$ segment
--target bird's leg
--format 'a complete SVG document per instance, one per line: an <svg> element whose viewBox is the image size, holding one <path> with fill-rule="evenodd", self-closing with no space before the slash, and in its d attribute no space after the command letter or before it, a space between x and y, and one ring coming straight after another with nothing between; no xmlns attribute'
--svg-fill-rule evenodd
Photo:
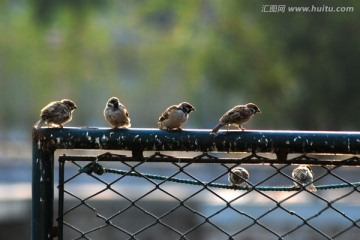
<svg viewBox="0 0 360 240"><path fill-rule="evenodd" d="M241 126L243 125L239 125L239 129L241 129L243 131L246 129Z"/></svg>

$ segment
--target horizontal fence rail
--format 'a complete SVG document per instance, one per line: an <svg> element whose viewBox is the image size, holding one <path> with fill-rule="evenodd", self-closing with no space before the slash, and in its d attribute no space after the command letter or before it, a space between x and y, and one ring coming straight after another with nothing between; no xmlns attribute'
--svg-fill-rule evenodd
<svg viewBox="0 0 360 240"><path fill-rule="evenodd" d="M155 129L120 129L116 130L112 129L92 128L57 128L50 129L42 128L33 131L33 138L36 144L47 149L103 149L126 150L159 151L189 151L212 152L250 152L254 151L266 153L317 153L358 154L360 151L360 132L321 132L297 131L221 131L216 135L210 135L210 130L189 130L168 132Z"/></svg>
<svg viewBox="0 0 360 240"><path fill-rule="evenodd" d="M215 188L234 190L246 190L270 198L262 191L290 191L298 194L299 189L295 189L291 186L264 186L264 183L278 174L292 183L291 173L286 172L291 165L305 164L320 166L325 173L316 180L320 181L328 175L338 180L336 184L317 185L317 190L352 188L351 194L358 192L359 181L349 181L331 173L341 166L360 166L360 161L357 155L360 151L360 132L322 132L300 131L221 131L216 135L210 135L210 130L201 130L165 131L154 129L118 129L92 128L33 128L33 173L32 188L33 196L32 239L52 239L59 236L63 239L63 224L79 233L81 237L73 239L92 239L87 237L94 231L109 227L116 229L124 234L127 239L135 239L150 227L145 227L140 232L131 233L105 219L106 226L87 232L82 232L74 226L63 221L67 213L64 209L64 193L73 196L66 188L68 182L85 174L105 184L106 188L95 195L113 188L113 183L107 183L102 178L111 174L119 177L114 182L121 181L125 178L142 178L155 185L155 189L159 188L155 181L201 186L203 191ZM216 180L222 180L232 168L238 164L245 165L267 164L276 172L255 185L248 181L249 187L241 186L232 186L227 183L217 183ZM60 149L73 150L77 149L94 150L122 150L131 152L123 155L119 154L106 153L98 156L63 156L59 158L60 167L59 178L59 213L58 219L59 225L54 224L54 157L55 151ZM215 164L223 169L223 173L207 182L189 174L186 170L194 164ZM201 213L191 208L189 209L205 221L189 232L184 233L166 224L161 224L174 232L178 239L188 239L187 236L204 224L209 224L230 239L243 232L246 228L233 234L227 233L224 228L218 226ZM165 176L158 174L140 172L138 168L156 163L174 167L178 170L174 176ZM257 225L268 231L277 238L284 238L304 225L314 228L309 222L322 212L308 219L297 216L304 224L284 234L280 234L257 222L263 218L247 217L256 222L247 228ZM65 171L71 162L77 170L73 177L66 179ZM327 239L345 233L346 229L331 237L319 229L313 230ZM358 230L360 218L354 219L346 216L347 220ZM170 155L169 152L190 152L196 156ZM190 208L186 205L186 200L182 200L166 192L179 202L180 207ZM117 168L107 167L106 163L118 163L128 170ZM291 212L281 206L282 202L276 202L276 209L281 209L291 214ZM149 214L155 219L155 223L160 223L164 217ZM337 201L332 202L322 198L318 198L327 204L329 208L333 209L331 205ZM80 201L80 205L88 205L88 200L74 196ZM137 199L133 204L145 215L149 213L136 205ZM233 202L227 202L226 207L238 212L229 205ZM126 198L123 194L115 191L116 195ZM337 157L320 157L327 154ZM175 175L185 174L185 179ZM218 194L211 190L212 193L222 199ZM170 211L166 216L170 215L176 208Z"/></svg>

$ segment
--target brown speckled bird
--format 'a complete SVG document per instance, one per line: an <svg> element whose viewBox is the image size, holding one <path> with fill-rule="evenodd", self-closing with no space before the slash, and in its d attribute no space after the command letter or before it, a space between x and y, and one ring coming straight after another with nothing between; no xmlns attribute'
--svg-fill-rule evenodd
<svg viewBox="0 0 360 240"><path fill-rule="evenodd" d="M183 102L178 105L173 105L167 108L165 112L163 112L158 121L159 127L160 129L172 131L170 130L181 130L181 128L187 120L191 112L196 111L194 107L190 104L186 102Z"/></svg>
<svg viewBox="0 0 360 240"><path fill-rule="evenodd" d="M68 123L72 118L72 114L73 110L77 109L77 108L75 104L72 100L66 99L64 99L60 101L54 101L50 103L41 110L40 119L37 124L37 128L41 128L43 124L46 124L50 126L54 126L62 128L64 124Z"/></svg>
<svg viewBox="0 0 360 240"><path fill-rule="evenodd" d="M221 127L231 125L238 125L240 129L244 131L245 129L241 125L247 122L257 113L261 113L260 109L253 103L248 103L244 105L238 105L234 107L228 111L219 119L219 123L211 132L211 134L216 134L219 130Z"/></svg>
<svg viewBox="0 0 360 240"><path fill-rule="evenodd" d="M295 185L294 188L300 188L304 185L306 189L311 192L316 192L317 190L315 186L313 184L313 173L309 165L300 165L300 166L294 169L292 173L292 176L295 181L294 182Z"/></svg>
<svg viewBox="0 0 360 240"><path fill-rule="evenodd" d="M124 105L120 103L119 99L115 97L111 97L106 104L104 111L104 117L113 128L127 128L131 126L129 115L128 111Z"/></svg>
<svg viewBox="0 0 360 240"><path fill-rule="evenodd" d="M231 170L228 174L228 181L231 183L234 188L236 188L236 184L237 185L241 184L245 182L246 188L248 189L249 187L246 181L249 179L249 172L244 168L240 167L236 167L232 169Z"/></svg>

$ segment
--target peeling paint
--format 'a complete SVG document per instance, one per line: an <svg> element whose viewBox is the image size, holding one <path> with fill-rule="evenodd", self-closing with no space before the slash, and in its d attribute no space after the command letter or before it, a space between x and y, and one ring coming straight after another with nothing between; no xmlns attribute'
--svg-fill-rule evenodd
<svg viewBox="0 0 360 240"><path fill-rule="evenodd" d="M89 142L90 141L92 140L91 135L90 137L87 131L86 136Z"/></svg>
<svg viewBox="0 0 360 240"><path fill-rule="evenodd" d="M104 135L106 134L104 134L101 139L103 141L107 141L109 139Z"/></svg>
<svg viewBox="0 0 360 240"><path fill-rule="evenodd" d="M213 145L213 149L214 151L218 151L218 150L215 143Z"/></svg>
<svg viewBox="0 0 360 240"><path fill-rule="evenodd" d="M293 141L295 142L299 139L301 139L301 136L298 136L294 138Z"/></svg>

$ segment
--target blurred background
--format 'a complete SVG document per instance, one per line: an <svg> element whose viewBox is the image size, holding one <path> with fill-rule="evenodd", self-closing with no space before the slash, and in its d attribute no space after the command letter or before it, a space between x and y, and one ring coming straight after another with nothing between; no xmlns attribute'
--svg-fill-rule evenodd
<svg viewBox="0 0 360 240"><path fill-rule="evenodd" d="M263 112L245 126L250 129L297 130L333 130L358 131L360 114L355 104L360 101L360 83L358 79L360 56L360 5L358 1L313 0L293 1L248 1L228 0L224 2L215 0L189 1L144 0L140 1L93 0L61 1L35 0L0 0L0 201L1 205L0 223L5 232L20 232L26 236L30 235L31 163L31 130L34 123L39 119L40 109L51 101L66 98L74 100L78 107L69 126L93 126L108 127L102 114L106 101L112 96L117 96L129 110L133 127L157 128L157 118L169 105L188 100L198 110L192 114L185 128L212 128L223 113L234 105L255 102ZM336 6L354 7L354 13L262 13L263 6L270 4L293 6Z"/></svg>

